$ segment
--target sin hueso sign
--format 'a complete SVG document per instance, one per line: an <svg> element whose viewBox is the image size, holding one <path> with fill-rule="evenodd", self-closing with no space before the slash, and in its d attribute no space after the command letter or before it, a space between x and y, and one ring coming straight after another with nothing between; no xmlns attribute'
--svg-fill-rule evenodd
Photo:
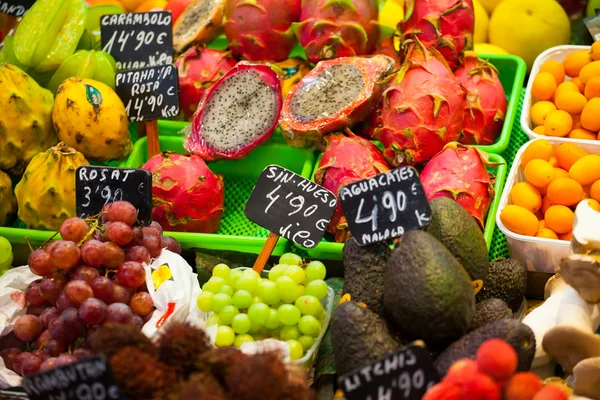
<svg viewBox="0 0 600 400"><path fill-rule="evenodd" d="M407 231L421 228L429 224L431 212L427 198L417 172L413 167L406 166L397 168L382 174L346 185L340 189L339 194L342 209L353 237L361 246L394 238L402 235Z"/></svg>
<svg viewBox="0 0 600 400"><path fill-rule="evenodd" d="M115 79L116 92L125 106L129 120L133 122L144 122L162 118L176 117L179 113L179 92L177 68L173 65L160 66L121 72L117 73Z"/></svg>
<svg viewBox="0 0 600 400"><path fill-rule="evenodd" d="M295 173L280 166L270 164L261 174L246 204L245 214L247 218L276 234L292 241L300 246L307 248L313 248L320 242L337 205L337 199L333 193L319 185L306 179Z"/></svg>

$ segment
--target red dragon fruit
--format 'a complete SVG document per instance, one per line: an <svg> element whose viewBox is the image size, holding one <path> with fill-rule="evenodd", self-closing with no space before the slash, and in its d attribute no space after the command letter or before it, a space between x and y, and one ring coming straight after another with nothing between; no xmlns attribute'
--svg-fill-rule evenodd
<svg viewBox="0 0 600 400"><path fill-rule="evenodd" d="M292 30L291 25L299 20L300 16L301 0L227 0L225 8L225 20L224 29L229 43L229 47L235 54L250 60L267 60L280 61L285 60L296 43L296 39Z"/></svg>
<svg viewBox="0 0 600 400"><path fill-rule="evenodd" d="M455 71L455 76L467 91L467 99L462 127L463 136L460 142L465 144L492 145L501 133L507 107L507 99L503 88L498 76L498 71L489 62L479 59L474 52L468 51L465 55L465 63Z"/></svg>
<svg viewBox="0 0 600 400"><path fill-rule="evenodd" d="M304 138L307 142L320 141L322 135L340 130L364 119L381 97L383 87L379 82L388 76L393 70L395 63L391 58L381 55L370 57L347 57L319 62L315 68L301 80L291 93L286 97L281 114L280 127L285 133L286 138L294 142L301 142Z"/></svg>
<svg viewBox="0 0 600 400"><path fill-rule="evenodd" d="M167 152L162 152L149 160L141 167L152 172L152 199L153 205L152 218L159 223L166 231L175 231L209 233L217 231L224 211L224 184L221 176L212 172L200 157L193 155L184 155Z"/></svg>
<svg viewBox="0 0 600 400"><path fill-rule="evenodd" d="M404 42L406 54L402 67L383 94L383 102L380 126L376 127L374 135L386 148L384 154L389 163L394 166L418 164L429 160L443 148L444 144L460 139L466 93L448 67L442 56L434 49L426 49L417 38Z"/></svg>
<svg viewBox="0 0 600 400"><path fill-rule="evenodd" d="M342 187L351 183L374 176L380 173L389 171L390 169L381 152L375 145L366 139L354 135L348 129L347 135L336 133L327 137L327 146L314 176L316 182L337 195ZM346 219L343 214L339 201L337 207L328 227L327 231L334 235L336 242L344 242L351 236Z"/></svg>
<svg viewBox="0 0 600 400"><path fill-rule="evenodd" d="M232 68L236 65L237 61L232 57L230 52L223 51L198 47L192 47L174 61L178 71L180 94L180 107L184 114L186 120L191 119L205 91L220 78Z"/></svg>
<svg viewBox="0 0 600 400"><path fill-rule="evenodd" d="M437 154L427 163L420 176L428 200L438 197L447 197L455 200L474 217L482 229L491 203L495 195L493 183L496 179L486 168L498 165L490 162L487 154L473 147L463 145L456 142L447 144L442 151Z"/></svg>
<svg viewBox="0 0 600 400"><path fill-rule="evenodd" d="M300 19L300 23L293 25L294 32L305 51L308 61L315 63L321 60L360 55L370 54L375 47L380 35L380 27L378 23L378 0L303 0Z"/></svg>
<svg viewBox="0 0 600 400"><path fill-rule="evenodd" d="M397 25L405 40L415 34L428 47L435 47L444 57L453 71L462 62L463 51L472 49L474 29L474 9L472 0L405 0L404 5L405 18Z"/></svg>
<svg viewBox="0 0 600 400"><path fill-rule="evenodd" d="M281 86L281 79L277 73L266 64L253 64L246 62L240 62L206 91L193 118L191 129L184 142L184 148L189 153L199 155L205 160L242 158L258 145L270 137L278 123L282 103Z"/></svg>

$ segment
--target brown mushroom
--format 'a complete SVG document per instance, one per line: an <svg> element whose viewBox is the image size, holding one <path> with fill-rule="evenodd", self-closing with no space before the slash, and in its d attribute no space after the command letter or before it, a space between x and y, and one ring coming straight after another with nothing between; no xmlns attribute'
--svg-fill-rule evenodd
<svg viewBox="0 0 600 400"><path fill-rule="evenodd" d="M600 357L595 357L582 360L573 368L574 384L574 392L576 395L585 396L595 400L600 400Z"/></svg>
<svg viewBox="0 0 600 400"><path fill-rule="evenodd" d="M556 326L548 331L544 336L542 345L544 350L554 358L563 368L567 373L571 373L576 365L583 360L594 357L600 357L600 336L573 326Z"/></svg>

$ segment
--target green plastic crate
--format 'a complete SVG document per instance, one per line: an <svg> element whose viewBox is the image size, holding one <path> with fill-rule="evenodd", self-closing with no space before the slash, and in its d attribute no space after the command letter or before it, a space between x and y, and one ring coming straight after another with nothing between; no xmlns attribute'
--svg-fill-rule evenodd
<svg viewBox="0 0 600 400"><path fill-rule="evenodd" d="M494 187L496 195L490 206L485 225L484 236L489 250L492 244L495 227L496 214L500 198L505 181L508 169L505 161L500 155L494 154L489 154L490 161L496 163L501 163L490 171L496 176ZM326 234L320 244L311 249L296 249L302 254L309 258L337 260L342 260L342 255L343 243L339 243L332 241L330 235ZM318 155L314 170L311 177L314 181L314 174L321 159L322 155Z"/></svg>
<svg viewBox="0 0 600 400"><path fill-rule="evenodd" d="M246 218L244 214L245 204L256 183L259 176L266 166L273 164L279 165L309 179L314 166L315 156L313 152L297 149L281 144L263 144L255 149L247 156L240 160L222 160L209 163L210 169L215 172L223 175L225 187L225 211L219 230L213 234L190 233L184 232L165 232L170 236L176 238L181 244L183 248L205 248L215 250L230 250L258 254L266 241L269 231L259 226ZM143 138L137 142L132 153L123 166L129 168L138 168L148 160L147 138ZM164 151L171 151L184 154L182 137L165 136L160 138L160 148ZM280 255L286 252L289 248L287 239L280 238L274 250L272 255Z"/></svg>

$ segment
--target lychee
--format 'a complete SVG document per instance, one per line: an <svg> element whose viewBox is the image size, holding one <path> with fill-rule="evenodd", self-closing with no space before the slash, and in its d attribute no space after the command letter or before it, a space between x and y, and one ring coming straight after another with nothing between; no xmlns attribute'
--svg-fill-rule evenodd
<svg viewBox="0 0 600 400"><path fill-rule="evenodd" d="M449 368L447 373L443 380L446 382L450 382L455 383L461 385L465 382L466 378L478 372L478 366L475 360L465 358L457 361Z"/></svg>
<svg viewBox="0 0 600 400"><path fill-rule="evenodd" d="M488 376L480 372L478 372L466 378L463 388L464 392L463 400L501 400L500 392L494 380Z"/></svg>
<svg viewBox="0 0 600 400"><path fill-rule="evenodd" d="M422 399L423 400L462 400L463 392L462 388L458 385L447 381L442 382L437 384L429 389Z"/></svg>
<svg viewBox="0 0 600 400"><path fill-rule="evenodd" d="M516 374L511 378L508 381L503 388L503 392L504 400L531 400L538 391L542 388L543 384L538 376L530 372L521 372Z"/></svg>
<svg viewBox="0 0 600 400"><path fill-rule="evenodd" d="M548 385L539 390L531 400L568 400L569 396L560 387L553 385Z"/></svg>
<svg viewBox="0 0 600 400"><path fill-rule="evenodd" d="M515 372L517 367L518 359L516 352L512 346L506 342L500 339L490 339L482 344L477 351L476 358L479 371L488 375L497 380L505 380L511 377Z"/></svg>

